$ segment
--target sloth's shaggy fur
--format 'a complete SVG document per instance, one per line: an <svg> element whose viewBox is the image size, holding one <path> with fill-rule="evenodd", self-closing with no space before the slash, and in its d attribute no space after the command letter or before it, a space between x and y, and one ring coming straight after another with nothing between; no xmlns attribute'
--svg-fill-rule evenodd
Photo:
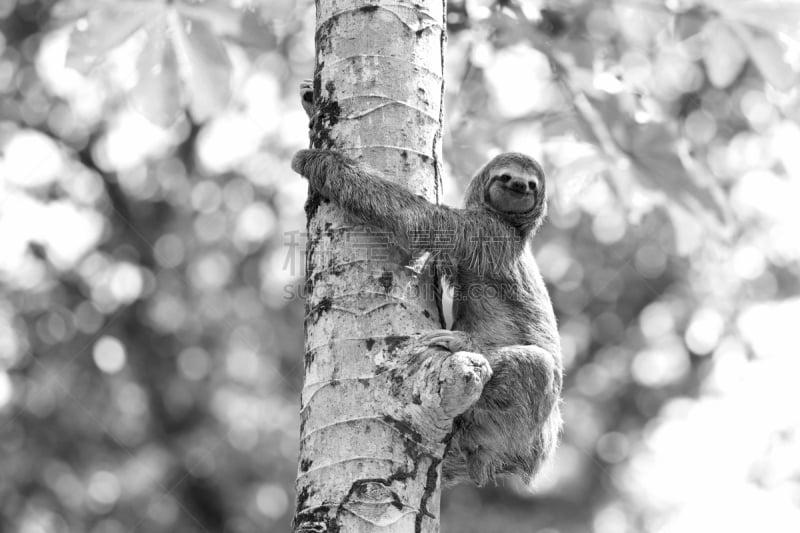
<svg viewBox="0 0 800 533"><path fill-rule="evenodd" d="M470 183L463 210L432 203L387 180L344 154L330 150L301 150L293 159L292 168L308 179L313 189L342 207L356 221L390 231L408 251L429 251L442 273L454 287L453 328L470 336L470 349L486 356L494 372L477 404L455 420L453 441L443 464L444 482L450 484L470 479L479 484L494 481L497 475L512 474L529 482L556 445L562 422L559 405L562 382L561 348L551 302L528 243L546 214L545 186L543 170L535 160L520 153L508 153L497 156L479 170ZM443 234L449 239L438 249L422 249L432 242L442 243ZM464 346L454 336L452 344L457 350ZM435 233L436 239L417 237Z"/></svg>

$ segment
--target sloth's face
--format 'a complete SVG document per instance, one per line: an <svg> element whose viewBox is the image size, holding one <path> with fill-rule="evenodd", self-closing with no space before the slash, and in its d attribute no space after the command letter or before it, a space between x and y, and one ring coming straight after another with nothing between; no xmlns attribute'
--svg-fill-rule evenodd
<svg viewBox="0 0 800 533"><path fill-rule="evenodd" d="M517 165L503 165L492 170L487 190L486 197L487 202L498 211L517 214L531 211L536 205L538 197L542 190L542 184L539 176L533 174Z"/></svg>

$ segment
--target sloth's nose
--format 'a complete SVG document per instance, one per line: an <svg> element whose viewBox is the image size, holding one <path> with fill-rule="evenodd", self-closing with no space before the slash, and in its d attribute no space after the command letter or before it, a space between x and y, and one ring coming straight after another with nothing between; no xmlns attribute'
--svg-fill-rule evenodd
<svg viewBox="0 0 800 533"><path fill-rule="evenodd" d="M510 189L518 193L524 193L528 191L528 181L524 179L520 178L513 178L505 185Z"/></svg>

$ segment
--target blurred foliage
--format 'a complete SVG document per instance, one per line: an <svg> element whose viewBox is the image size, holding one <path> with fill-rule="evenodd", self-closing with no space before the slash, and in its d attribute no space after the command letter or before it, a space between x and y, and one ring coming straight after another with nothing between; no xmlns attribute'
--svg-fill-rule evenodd
<svg viewBox="0 0 800 533"><path fill-rule="evenodd" d="M302 239L305 184L289 171L288 158L307 143L307 121L296 99L297 83L313 71L314 6L281 0L0 0L0 531L117 533L287 531L292 509L302 375ZM549 172L550 219L536 240L537 257L559 315L567 374L564 405L566 431L558 456L532 492L511 482L488 490L462 486L443 495L443 532L603 533L800 530L800 338L800 237L800 90L800 2L776 0L576 0L528 1L450 0L445 122L446 198L456 205L471 172L497 150L521 150L541 158Z"/></svg>

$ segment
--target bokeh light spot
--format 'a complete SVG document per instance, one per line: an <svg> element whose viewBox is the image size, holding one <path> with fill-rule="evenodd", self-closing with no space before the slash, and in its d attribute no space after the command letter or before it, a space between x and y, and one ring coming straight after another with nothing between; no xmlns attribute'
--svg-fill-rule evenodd
<svg viewBox="0 0 800 533"><path fill-rule="evenodd" d="M226 368L229 375L235 379L244 382L251 382L259 376L261 371L261 365L258 356L254 351L246 349L236 349L226 355Z"/></svg>
<svg viewBox="0 0 800 533"><path fill-rule="evenodd" d="M597 454L600 458L608 463L617 463L622 461L627 458L630 447L629 440L624 434L617 432L609 432L601 436L598 440L596 447Z"/></svg>
<svg viewBox="0 0 800 533"><path fill-rule="evenodd" d="M583 395L592 398L601 397L610 391L611 382L609 372L600 364L589 363L580 368L575 377L576 386Z"/></svg>
<svg viewBox="0 0 800 533"><path fill-rule="evenodd" d="M257 202L250 205L242 211L237 220L237 224L235 232L235 237L244 241L254 243L261 242L274 231L275 223L275 216L272 210L265 204L261 202Z"/></svg>
<svg viewBox="0 0 800 533"><path fill-rule="evenodd" d="M710 113L702 109L692 111L686 119L684 126L687 137L697 144L705 144L712 140L717 130L717 124L715 118Z"/></svg>
<svg viewBox="0 0 800 533"><path fill-rule="evenodd" d="M13 386L12 382L10 378L6 372L0 370L0 409L4 408L10 402L13 395Z"/></svg>
<svg viewBox="0 0 800 533"><path fill-rule="evenodd" d="M595 236L601 243L610 244L619 241L625 234L627 223L622 213L617 211L606 208L607 210L596 215L593 221L592 229Z"/></svg>
<svg viewBox="0 0 800 533"><path fill-rule="evenodd" d="M174 268L180 265L184 260L186 251L183 241L175 234L170 233L162 236L157 240L154 246L154 255L159 264L166 268Z"/></svg>
<svg viewBox="0 0 800 533"><path fill-rule="evenodd" d="M2 149L0 161L0 180L23 188L44 186L57 179L63 171L63 158L58 147L48 136L33 130L22 130L12 136Z"/></svg>
<svg viewBox="0 0 800 533"><path fill-rule="evenodd" d="M169 495L159 494L155 494L147 506L147 516L157 523L163 526L169 526L175 523L180 513L180 509L174 498Z"/></svg>
<svg viewBox="0 0 800 533"><path fill-rule="evenodd" d="M216 118L203 129L198 141L198 154L203 165L215 174L227 171L233 168L248 156L256 152L262 137L262 133L260 124L248 116L230 113Z"/></svg>
<svg viewBox="0 0 800 533"><path fill-rule="evenodd" d="M84 301L77 305L74 314L75 322L77 329L83 333L90 334L95 332L103 325L103 316L89 301Z"/></svg>
<svg viewBox="0 0 800 533"><path fill-rule="evenodd" d="M93 359L98 368L105 373L112 374L119 372L125 366L126 358L125 348L119 340L114 337L108 336L102 336L95 344L93 352Z"/></svg>
<svg viewBox="0 0 800 533"><path fill-rule="evenodd" d="M191 191L191 202L194 209L203 213L210 213L216 211L219 207L222 200L222 195L220 187L215 182L208 180L197 182Z"/></svg>
<svg viewBox="0 0 800 533"><path fill-rule="evenodd" d="M766 262L764 254L762 250L752 245L746 245L737 249L733 257L733 268L737 275L742 278L748 280L753 280L759 277L765 272Z"/></svg>
<svg viewBox="0 0 800 533"><path fill-rule="evenodd" d="M494 104L501 115L507 117L519 117L531 112L547 108L552 103L548 88L551 75L550 65L545 55L529 46L517 45L495 51L492 60L486 64L487 81L491 86L494 98Z"/></svg>
<svg viewBox="0 0 800 533"><path fill-rule="evenodd" d="M694 353L701 355L706 355L713 351L717 346L724 331L725 322L722 316L718 310L710 308L703 308L696 311L692 317L685 334L685 341L688 348Z"/></svg>
<svg viewBox="0 0 800 533"><path fill-rule="evenodd" d="M232 273L232 268L229 258L221 252L213 252L201 257L190 265L189 273L192 283L198 288L202 290L210 290L219 289L227 283Z"/></svg>
<svg viewBox="0 0 800 533"><path fill-rule="evenodd" d="M207 376L211 366L211 360L208 353L202 348L198 347L189 347L180 352L178 359L178 367L182 374L187 378L195 381L200 380Z"/></svg>
<svg viewBox="0 0 800 533"><path fill-rule="evenodd" d="M113 473L106 471L98 471L91 475L88 486L88 495L94 503L96 503L100 509L107 509L113 506L119 498L121 493L121 488L119 480Z"/></svg>
<svg viewBox="0 0 800 533"><path fill-rule="evenodd" d="M640 328L645 336L652 341L660 338L673 332L675 327L675 320L671 309L668 304L661 302L654 302L645 307L640 314L639 321Z"/></svg>
<svg viewBox="0 0 800 533"><path fill-rule="evenodd" d="M273 519L281 518L288 508L289 500L287 493L281 486L274 484L265 484L258 488L256 497L257 505L260 512L266 516Z"/></svg>
<svg viewBox="0 0 800 533"><path fill-rule="evenodd" d="M689 370L689 362L688 355L682 345L675 343L671 343L666 345L643 350L636 354L632 367L632 374L636 381L644 386L657 387L671 384L683 378Z"/></svg>
<svg viewBox="0 0 800 533"><path fill-rule="evenodd" d="M759 131L772 124L774 120L776 112L774 107L767 100L763 91L749 90L742 95L740 102L740 106L742 113L748 120L755 130Z"/></svg>
<svg viewBox="0 0 800 533"><path fill-rule="evenodd" d="M193 225L199 241L206 243L213 243L225 237L228 232L228 217L224 212L218 211L208 213L202 213L196 217Z"/></svg>
<svg viewBox="0 0 800 533"><path fill-rule="evenodd" d="M135 265L126 262L122 262L115 266L111 274L109 287L112 295L119 303L129 303L137 299L141 295L144 283L143 277L139 268Z"/></svg>

